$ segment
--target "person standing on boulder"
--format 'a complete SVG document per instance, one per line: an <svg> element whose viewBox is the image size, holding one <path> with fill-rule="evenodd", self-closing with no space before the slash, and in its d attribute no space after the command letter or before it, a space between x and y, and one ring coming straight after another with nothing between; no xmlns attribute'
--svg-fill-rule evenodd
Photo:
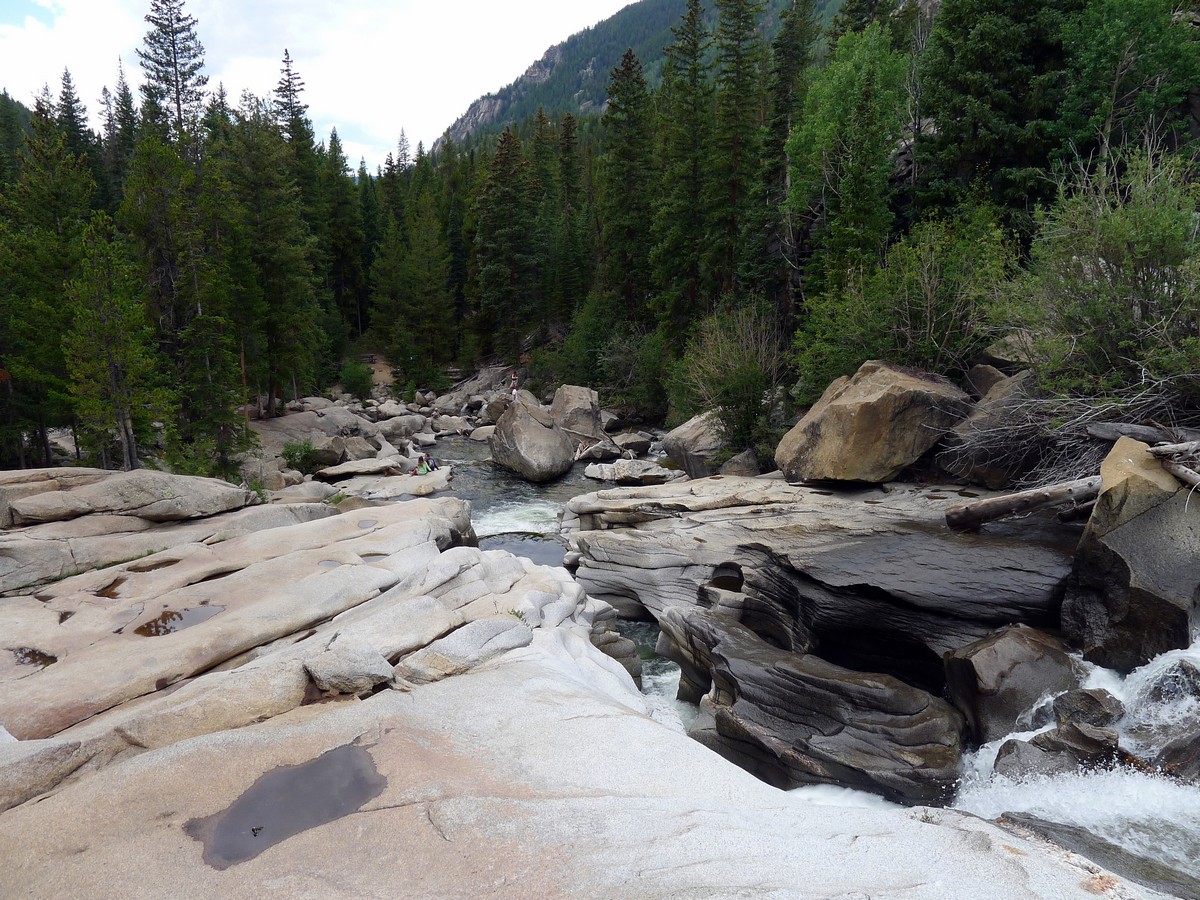
<svg viewBox="0 0 1200 900"><path fill-rule="evenodd" d="M512 400L515 400L518 392L518 374L516 370L513 370L511 374L510 388Z"/></svg>

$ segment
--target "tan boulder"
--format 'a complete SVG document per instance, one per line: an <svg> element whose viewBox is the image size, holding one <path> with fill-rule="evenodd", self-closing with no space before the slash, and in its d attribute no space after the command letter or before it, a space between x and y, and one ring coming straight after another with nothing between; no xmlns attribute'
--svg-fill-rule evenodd
<svg viewBox="0 0 1200 900"><path fill-rule="evenodd" d="M721 433L715 413L707 412L696 416L676 428L664 437L662 445L670 460L692 478L701 478L716 474L717 468L714 459L727 445Z"/></svg>
<svg viewBox="0 0 1200 900"><path fill-rule="evenodd" d="M601 424L598 395L596 391L585 387L570 385L563 385L556 390L550 410L550 415L557 426L563 430L577 447L582 443L589 443L604 434Z"/></svg>
<svg viewBox="0 0 1200 900"><path fill-rule="evenodd" d="M832 480L880 483L892 480L938 442L945 432L966 416L970 408L968 395L943 378L909 371L878 361L867 361L852 378L841 378L831 384L817 403L781 441L776 452L776 462L788 481Z"/></svg>

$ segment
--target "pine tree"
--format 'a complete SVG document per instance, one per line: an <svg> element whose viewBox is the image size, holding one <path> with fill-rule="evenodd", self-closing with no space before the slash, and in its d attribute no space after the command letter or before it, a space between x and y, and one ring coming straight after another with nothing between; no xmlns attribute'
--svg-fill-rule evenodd
<svg viewBox="0 0 1200 900"><path fill-rule="evenodd" d="M328 235L328 265L325 284L333 299L334 305L355 335L360 335L364 332L367 299L364 273L362 268L363 226L357 192L336 129L332 130L325 158L323 193L326 199L325 219Z"/></svg>
<svg viewBox="0 0 1200 900"><path fill-rule="evenodd" d="M631 50L627 50L619 66L611 73L607 107L602 120L607 151L601 161L604 188L599 197L599 209L602 232L603 275L605 284L617 293L624 304L627 321L643 323L648 318L646 306L650 285L649 249L651 245L650 201L653 177L652 112L649 93L640 62Z"/></svg>
<svg viewBox="0 0 1200 900"><path fill-rule="evenodd" d="M137 51L145 77L143 86L144 111L152 121L160 120L167 125L170 134L175 141L182 142L198 120L202 110L207 76L202 74L204 63L204 49L196 33L196 19L184 11L184 0L151 0L151 9L144 19L151 26L144 38L144 48Z"/></svg>
<svg viewBox="0 0 1200 900"><path fill-rule="evenodd" d="M311 260L312 240L302 218L300 201L295 187L287 172L287 145L264 104L247 94L236 116L231 181L243 204L243 228L253 269L253 288L261 300L261 319L254 324L260 356L249 360L267 396L267 415L273 415L286 386L294 391L314 387L318 379L317 367L328 337L321 334L321 310L315 294Z"/></svg>
<svg viewBox="0 0 1200 900"><path fill-rule="evenodd" d="M450 256L432 190L426 188L417 198L409 231L412 236L412 243L402 262L399 273L401 305L399 320L411 333L420 378L426 382L449 357L453 347L452 333L452 306L448 289L450 270Z"/></svg>
<svg viewBox="0 0 1200 900"><path fill-rule="evenodd" d="M791 187L791 163L786 144L802 116L806 74L812 60L812 50L819 33L811 0L797 0L781 13L779 30L772 44L771 67L768 85L768 115L762 142L762 171L747 220L746 251L741 267L742 278L754 291L773 302L780 327L785 334L794 330L793 316L801 291L800 235L793 210L787 202Z"/></svg>
<svg viewBox="0 0 1200 900"><path fill-rule="evenodd" d="M93 155L93 137L88 127L88 116L86 108L77 95L69 69L64 68L62 76L61 89L56 109L56 118L58 126L65 136L67 149L82 159Z"/></svg>
<svg viewBox="0 0 1200 900"><path fill-rule="evenodd" d="M519 138L507 128L501 136L485 182L478 197L476 213L478 221L474 244L478 268L478 306L474 325L483 352L499 351L512 361L517 359L522 339L541 318L530 302L536 291L536 274L532 243L534 204L532 180Z"/></svg>
<svg viewBox="0 0 1200 900"><path fill-rule="evenodd" d="M743 231L758 170L758 140L762 117L761 71L764 54L756 26L764 8L763 0L717 0L718 22L715 40L716 52L716 108L710 155L712 162L709 204L711 212L709 266L714 293L718 296L736 289L736 271L742 256Z"/></svg>
<svg viewBox="0 0 1200 900"><path fill-rule="evenodd" d="M712 89L708 80L706 59L711 40L703 21L702 0L688 0L687 10L679 26L672 31L676 41L665 49L666 61L660 98L663 137L662 160L662 179L654 211L654 233L659 240L650 254L659 291L657 310L659 322L677 350L682 350L689 325L707 308L707 299L702 297L701 272L707 246L705 224L707 216L705 187L708 180L708 141L712 127Z"/></svg>
<svg viewBox="0 0 1200 900"><path fill-rule="evenodd" d="M136 106L124 72L123 65L119 62L115 93L111 95L105 111L103 137L103 168L114 206L119 206L123 196L125 183L138 139L137 128L138 116Z"/></svg>
<svg viewBox="0 0 1200 900"><path fill-rule="evenodd" d="M0 416L5 425L7 453L23 466L35 461L47 467L51 462L47 433L50 427L71 422L66 389L67 372L60 339L69 326L70 314L63 297L64 284L77 274L80 248L78 238L86 222L95 187L87 166L67 148L64 134L59 130L49 92L43 91L35 105L30 132L20 155L18 177L0 197L0 369L5 371L3 404L7 407Z"/></svg>
<svg viewBox="0 0 1200 900"><path fill-rule="evenodd" d="M71 325L62 341L70 375L70 389L82 438L105 456L108 443L114 436L121 455L121 468L127 471L138 467L138 431L147 431L155 416L166 418L162 393L155 388L155 367L152 340L135 271L106 214L97 213L81 236L82 256L81 272L66 286Z"/></svg>
<svg viewBox="0 0 1200 900"><path fill-rule="evenodd" d="M1062 43L1064 22L1080 8L1083 0L1040 0L1028 3L1012 3L1005 0L943 0L921 66L925 111L937 124L936 134L918 144L921 169L925 176L923 203L951 207L977 184L983 184L992 200L1008 211L1009 224L1028 237L1034 208L1051 197L1054 189L1046 176L1052 160L1061 150L1063 135L1057 121L1064 94L1065 56Z"/></svg>

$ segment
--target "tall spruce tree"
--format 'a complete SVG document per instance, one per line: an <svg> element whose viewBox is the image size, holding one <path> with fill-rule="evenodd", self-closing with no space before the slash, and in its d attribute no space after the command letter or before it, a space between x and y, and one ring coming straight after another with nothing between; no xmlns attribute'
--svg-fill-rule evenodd
<svg viewBox="0 0 1200 900"><path fill-rule="evenodd" d="M79 274L68 283L66 293L71 315L70 326L62 341L69 368L69 392L74 403L81 440L92 448L107 465L107 446L114 440L119 451L121 468L127 471L138 468L138 432L147 433L154 418L168 419L163 392L157 388L152 335L146 317L137 276L126 250L106 213L97 213L81 235L82 263Z"/></svg>
<svg viewBox="0 0 1200 900"><path fill-rule="evenodd" d="M48 428L71 423L71 409L66 397L67 371L60 338L69 328L70 312L63 295L64 284L77 274L80 255L79 237L87 220L95 186L87 165L70 151L56 121L54 105L47 90L42 92L35 104L30 131L20 155L17 178L0 197L0 370L4 371L1 402L6 408L0 414L8 460L19 465L51 465Z"/></svg>
<svg viewBox="0 0 1200 900"><path fill-rule="evenodd" d="M510 129L506 129L501 136L477 201L477 227L474 244L478 269L478 303L474 324L476 337L484 354L498 352L514 362L519 356L522 340L540 318L530 302L536 291L535 260L531 244L535 207L531 173L519 137Z"/></svg>
<svg viewBox="0 0 1200 900"><path fill-rule="evenodd" d="M619 295L624 305L626 321L646 324L650 282L649 249L651 245L650 199L653 182L653 127L650 95L640 62L631 49L626 51L620 63L611 73L608 95L608 105L603 117L606 151L600 162L604 188L599 195L599 210L602 233L603 276L605 284Z"/></svg>
<svg viewBox="0 0 1200 900"><path fill-rule="evenodd" d="M196 34L196 18L184 12L185 0L151 0L151 9L144 19L151 26L144 38L144 48L137 51L144 74L144 82L141 89L144 99L144 113L150 120L164 123L174 141L182 142L198 121L202 112L207 76L201 73L204 66L204 48Z"/></svg>
<svg viewBox="0 0 1200 900"><path fill-rule="evenodd" d="M1020 4L1003 0L943 0L921 66L925 112L938 124L935 135L917 144L924 179L923 204L947 207L955 206L976 183L984 185L991 199L1007 211L1009 223L1028 238L1034 208L1054 195L1048 174L1052 159L1060 152L1064 136L1058 116L1064 97L1066 60L1063 45L1063 27L1081 7L1084 0L1039 0Z"/></svg>
<svg viewBox="0 0 1200 900"><path fill-rule="evenodd" d="M712 127L712 90L708 77L706 58L711 41L704 22L703 0L689 0L682 22L672 30L674 42L665 49L666 60L659 97L662 134L662 177L654 209L654 233L658 240L650 254L657 288L656 310L658 321L678 352L682 350L689 327L707 308L707 299L702 297L702 265L706 249L706 184L708 180L708 141Z"/></svg>
<svg viewBox="0 0 1200 900"><path fill-rule="evenodd" d="M780 15L780 28L772 45L770 74L768 84L768 113L762 139L762 170L747 219L746 251L741 266L743 280L755 291L774 304L779 326L784 333L792 333L797 302L801 295L801 238L794 211L787 202L791 188L791 161L787 148L789 138L801 120L805 91L805 77L812 60L813 47L819 33L811 0L796 0Z"/></svg>
<svg viewBox="0 0 1200 900"><path fill-rule="evenodd" d="M718 22L715 39L716 55L716 110L710 154L712 165L709 191L710 223L709 271L714 293L718 296L737 289L736 275L743 251L743 233L759 165L759 136L763 113L762 72L764 49L757 29L764 7L764 0L716 0Z"/></svg>
<svg viewBox="0 0 1200 900"><path fill-rule="evenodd" d="M364 234L358 195L337 131L333 128L324 160L322 193L325 199L324 219L328 236L326 257L325 286L349 330L355 335L362 335L366 325L367 307L366 284L362 261Z"/></svg>

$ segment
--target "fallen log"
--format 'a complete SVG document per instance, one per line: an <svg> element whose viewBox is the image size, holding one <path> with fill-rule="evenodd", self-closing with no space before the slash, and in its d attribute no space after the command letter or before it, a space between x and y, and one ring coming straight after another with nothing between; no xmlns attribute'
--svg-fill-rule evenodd
<svg viewBox="0 0 1200 900"><path fill-rule="evenodd" d="M1101 477L1097 475L1091 477L953 506L946 510L945 517L948 526L959 530L975 530L984 523L998 519L1027 512L1044 507L1069 502L1077 504L1085 503L1098 495L1101 484Z"/></svg>

